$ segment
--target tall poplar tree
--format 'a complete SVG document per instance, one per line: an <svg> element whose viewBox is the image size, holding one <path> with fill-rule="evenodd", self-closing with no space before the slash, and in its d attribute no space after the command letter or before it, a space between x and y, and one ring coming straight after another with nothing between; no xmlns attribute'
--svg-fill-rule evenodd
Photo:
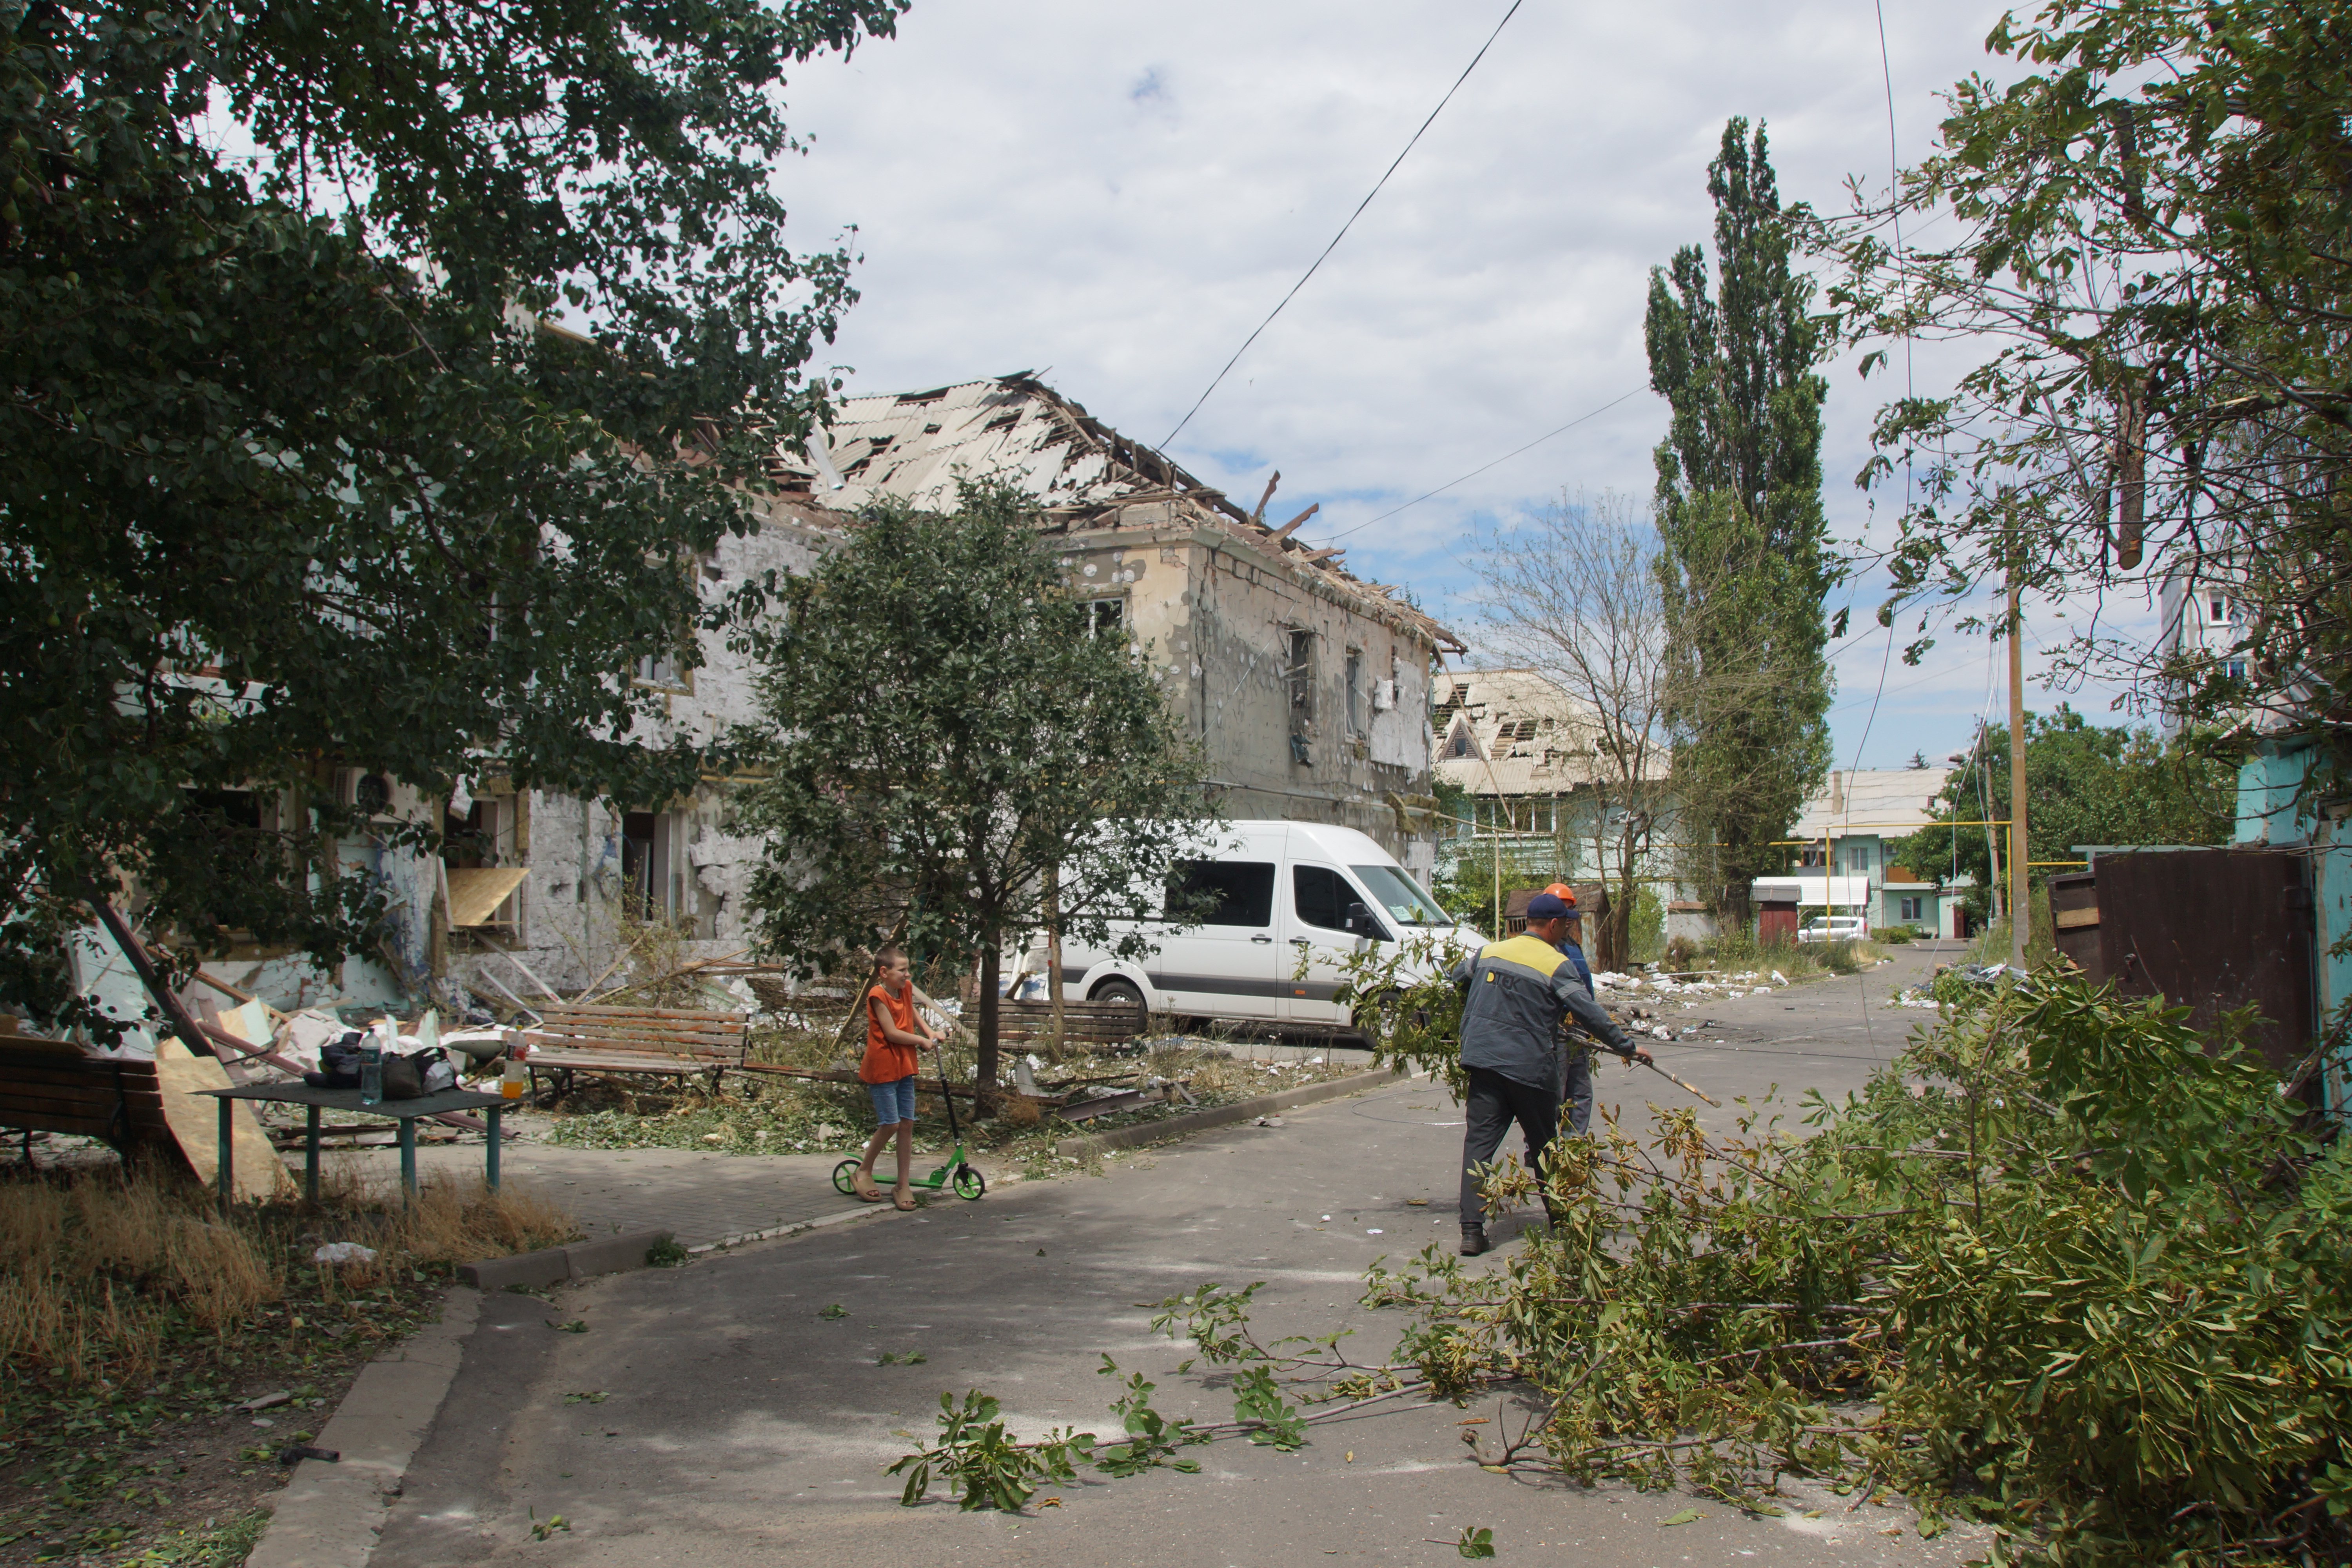
<svg viewBox="0 0 2352 1568"><path fill-rule="evenodd" d="M1709 170L1719 289L1710 298L1707 255L1697 246L1684 247L1666 268L1654 269L1644 329L1654 388L1670 403L1669 434L1657 448L1656 523L1661 536L1676 789L1690 828L1690 870L1721 916L1745 926L1750 879L1775 867L1771 840L1782 838L1830 763L1823 595L1837 576L1821 504L1822 327L1808 313L1813 285L1790 268L1791 237L1781 213L1763 127L1730 119Z"/></svg>

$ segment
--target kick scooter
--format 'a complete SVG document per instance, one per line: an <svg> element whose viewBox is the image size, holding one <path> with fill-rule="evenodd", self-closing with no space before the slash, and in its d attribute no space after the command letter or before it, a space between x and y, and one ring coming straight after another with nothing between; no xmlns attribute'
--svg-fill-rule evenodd
<svg viewBox="0 0 2352 1568"><path fill-rule="evenodd" d="M928 1176L909 1178L908 1187L936 1191L948 1187L962 1199L977 1200L984 1194L986 1183L981 1172L968 1162L953 1107L953 1095L945 1077L943 1061L941 1085L953 1145L945 1163L930 1172ZM856 1178L861 1161L854 1156L838 1163L832 1173L833 1184L844 1194L856 1195Z"/></svg>

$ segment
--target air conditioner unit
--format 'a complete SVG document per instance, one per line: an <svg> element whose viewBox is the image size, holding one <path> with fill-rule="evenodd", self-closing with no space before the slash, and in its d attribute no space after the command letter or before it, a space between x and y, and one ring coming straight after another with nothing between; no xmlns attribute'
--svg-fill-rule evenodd
<svg viewBox="0 0 2352 1568"><path fill-rule="evenodd" d="M393 796L393 784L388 775L358 768L338 768L335 772L335 791L338 804L373 817L383 816L389 811Z"/></svg>

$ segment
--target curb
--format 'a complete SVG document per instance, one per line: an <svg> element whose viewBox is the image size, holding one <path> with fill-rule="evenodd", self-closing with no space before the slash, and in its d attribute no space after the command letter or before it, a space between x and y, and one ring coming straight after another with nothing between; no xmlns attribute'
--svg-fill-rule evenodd
<svg viewBox="0 0 2352 1568"><path fill-rule="evenodd" d="M1212 1130L1288 1109L1337 1098L1401 1081L1412 1076L1409 1069L1378 1068L1370 1071L1152 1122L1144 1122L1102 1133L1063 1139L1054 1146L1057 1157L1082 1158Z"/></svg>
<svg viewBox="0 0 2352 1568"><path fill-rule="evenodd" d="M533 1288L647 1267L646 1254L653 1246L674 1237L667 1229L651 1229L461 1265L457 1272L461 1281L485 1292L518 1285Z"/></svg>
<svg viewBox="0 0 2352 1568"><path fill-rule="evenodd" d="M444 1298L441 1318L364 1368L316 1439L320 1446L341 1451L341 1463L302 1459L279 1494L261 1538L245 1561L251 1568L351 1568L367 1562L412 1458L436 1416L458 1371L466 1340L475 1326L480 1297L454 1288Z"/></svg>
<svg viewBox="0 0 2352 1568"><path fill-rule="evenodd" d="M898 1212L887 1205L872 1205L758 1230L724 1237L713 1242L688 1247L688 1255L699 1257L759 1241L791 1237L824 1227L879 1218Z"/></svg>

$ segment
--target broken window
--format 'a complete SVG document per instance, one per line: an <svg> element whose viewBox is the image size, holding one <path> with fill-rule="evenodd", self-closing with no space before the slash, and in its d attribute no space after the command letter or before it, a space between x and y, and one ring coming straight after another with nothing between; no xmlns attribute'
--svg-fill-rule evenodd
<svg viewBox="0 0 2352 1568"><path fill-rule="evenodd" d="M1295 724L1313 719L1313 700L1315 635L1310 629L1291 629L1287 635L1287 658L1286 675L1290 710Z"/></svg>
<svg viewBox="0 0 2352 1568"><path fill-rule="evenodd" d="M1361 735L1365 728L1365 695L1362 678L1362 655L1360 649L1349 648L1346 653L1344 667L1347 718L1349 734Z"/></svg>
<svg viewBox="0 0 2352 1568"><path fill-rule="evenodd" d="M638 684L671 690L688 690L677 657L673 654L644 656L638 659L635 670L635 679Z"/></svg>
<svg viewBox="0 0 2352 1568"><path fill-rule="evenodd" d="M671 911L670 817L667 813L631 812L623 815L622 828L624 905L633 917L648 921L666 918Z"/></svg>
<svg viewBox="0 0 2352 1568"><path fill-rule="evenodd" d="M1087 630L1089 637L1100 634L1117 634L1124 629L1124 600L1119 598L1105 598L1089 601L1087 606Z"/></svg>

